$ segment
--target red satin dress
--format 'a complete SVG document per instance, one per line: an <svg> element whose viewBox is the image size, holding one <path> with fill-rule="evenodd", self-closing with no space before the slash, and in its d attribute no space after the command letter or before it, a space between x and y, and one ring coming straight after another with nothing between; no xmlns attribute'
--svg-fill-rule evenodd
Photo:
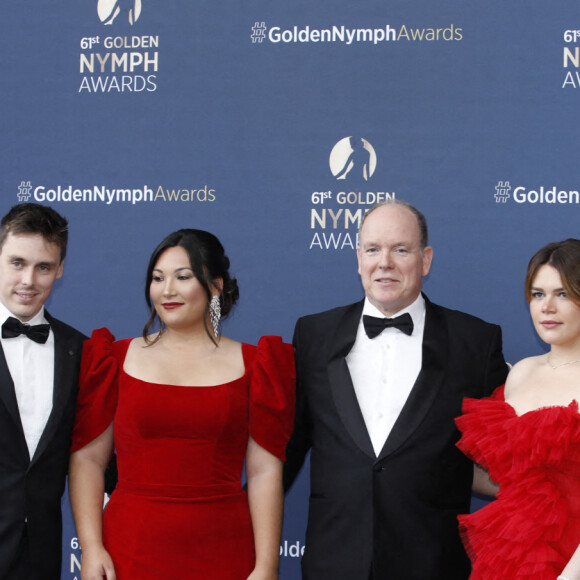
<svg viewBox="0 0 580 580"><path fill-rule="evenodd" d="M496 500L472 514L459 516L461 534L473 565L471 580L553 580L560 574L580 542L580 416L577 403L573 402L568 406L544 407L518 416L515 411L504 399L504 387L499 387L490 398L480 400L464 399L463 415L455 421L463 435L457 445L466 455L489 471L490 478L501 486Z"/></svg>
<svg viewBox="0 0 580 580"><path fill-rule="evenodd" d="M113 560L118 580L245 580L254 567L255 559L252 529L247 497L241 486L241 475L249 436L271 453L283 460L285 446L292 432L294 408L294 368L292 347L277 337L263 337L257 346L242 344L245 373L243 377L222 385L206 387L187 387L149 383L127 375L121 368L131 339L116 342L107 329L100 329L85 343L76 423L73 435L73 451L81 448L104 431L113 422L119 481L104 512L103 537L105 546Z"/></svg>

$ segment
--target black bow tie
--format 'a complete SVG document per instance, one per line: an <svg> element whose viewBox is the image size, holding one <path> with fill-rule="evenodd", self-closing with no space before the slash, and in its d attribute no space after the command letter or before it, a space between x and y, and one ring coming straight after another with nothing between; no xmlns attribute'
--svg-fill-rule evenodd
<svg viewBox="0 0 580 580"><path fill-rule="evenodd" d="M379 335L385 328L392 327L397 328L404 333L410 336L412 334L414 326L412 319L409 313L406 313L395 318L379 318L367 315L363 315L363 322L366 334L371 339L372 339Z"/></svg>
<svg viewBox="0 0 580 580"><path fill-rule="evenodd" d="M23 334L35 342L42 344L46 343L49 335L50 328L49 324L30 325L24 324L19 320L13 317L9 317L2 326L2 338L13 338Z"/></svg>

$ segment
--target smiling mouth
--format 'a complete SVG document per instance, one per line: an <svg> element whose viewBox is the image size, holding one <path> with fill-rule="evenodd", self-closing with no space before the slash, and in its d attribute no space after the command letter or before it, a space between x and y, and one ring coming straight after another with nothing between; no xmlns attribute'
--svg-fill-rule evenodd
<svg viewBox="0 0 580 580"><path fill-rule="evenodd" d="M177 308L183 305L182 303L164 303L163 302L162 307L167 310Z"/></svg>
<svg viewBox="0 0 580 580"><path fill-rule="evenodd" d="M15 294L20 300L25 301L31 301L35 299L37 295L37 293L31 293L15 292Z"/></svg>

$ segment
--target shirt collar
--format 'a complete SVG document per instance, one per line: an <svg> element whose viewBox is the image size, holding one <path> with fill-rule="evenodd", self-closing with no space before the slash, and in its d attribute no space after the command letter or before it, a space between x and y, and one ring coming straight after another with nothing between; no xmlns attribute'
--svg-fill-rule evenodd
<svg viewBox="0 0 580 580"><path fill-rule="evenodd" d="M37 314L30 320L26 322L26 324L33 325L47 323L45 316L44 309L44 305ZM20 320L17 316L7 309L5 305L0 301L0 325L4 323L9 317L13 317Z"/></svg>
<svg viewBox="0 0 580 580"><path fill-rule="evenodd" d="M405 313L409 313L416 327L419 324L424 320L425 312L425 300L422 294L420 294L413 303L401 310L395 313L391 318L395 318ZM382 318L386 318L385 314L383 313L369 301L368 297L365 298L362 314ZM362 315L361 317L361 325L362 323Z"/></svg>

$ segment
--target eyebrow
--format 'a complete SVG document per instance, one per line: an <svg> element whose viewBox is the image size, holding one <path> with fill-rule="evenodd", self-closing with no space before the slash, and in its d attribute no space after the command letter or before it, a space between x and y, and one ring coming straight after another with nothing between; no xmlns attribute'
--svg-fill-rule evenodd
<svg viewBox="0 0 580 580"><path fill-rule="evenodd" d="M174 272L180 272L178 271L188 270L193 272L193 269L189 267L179 267L174 270ZM154 268L153 271L156 272L163 272L163 270L159 268Z"/></svg>
<svg viewBox="0 0 580 580"><path fill-rule="evenodd" d="M409 241L395 241L395 242L388 244L392 247L401 246L409 246L413 245L413 242ZM377 238L368 238L365 243L380 245L382 241L375 239Z"/></svg>
<svg viewBox="0 0 580 580"><path fill-rule="evenodd" d="M539 287L535 286L531 286L530 289L531 292L536 291L540 291L544 292L545 291L544 288ZM553 289L553 292L567 291L564 289L566 288L561 287Z"/></svg>

